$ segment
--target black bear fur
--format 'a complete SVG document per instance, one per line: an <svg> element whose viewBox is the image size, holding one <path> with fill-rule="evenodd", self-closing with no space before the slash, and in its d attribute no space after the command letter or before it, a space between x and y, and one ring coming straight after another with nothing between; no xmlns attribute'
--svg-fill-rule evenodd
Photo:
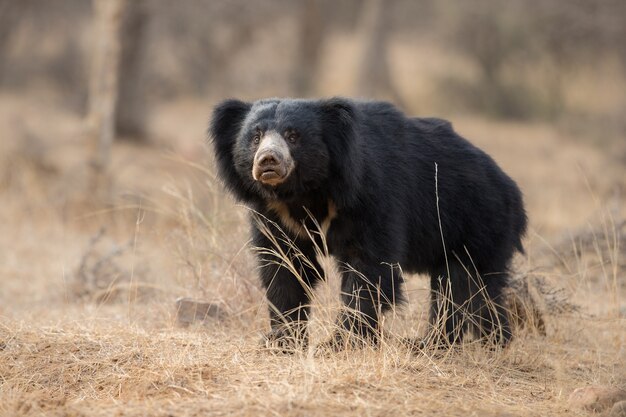
<svg viewBox="0 0 626 417"><path fill-rule="evenodd" d="M339 325L366 340L377 341L379 315L404 299L401 271L429 274L431 278L430 322L434 341L445 344L459 342L466 331L504 346L512 338L502 293L508 282L510 261L516 251L523 252L522 240L527 224L521 193L515 182L502 171L492 158L456 133L449 122L438 118L408 118L390 103L333 98L320 100L268 99L249 103L236 100L225 100L214 109L210 129L219 175L236 198L250 207L256 218L252 223L253 244L259 249L260 275L270 306L271 339L287 346L289 337L307 343L306 322L309 315L310 290L324 277L315 255L319 233L303 233L299 226L312 230L326 221L325 244L329 252L339 263L342 276L342 297L345 308L339 319ZM252 172L258 139L270 131L279 133L289 147L289 154L295 163L294 171L279 185L268 185L255 179ZM277 236L285 233L298 250L294 251L282 238L272 239L268 232ZM346 332L338 331L334 343L343 343ZM284 256L291 258L292 266L286 266ZM286 254L281 258L273 252Z"/></svg>

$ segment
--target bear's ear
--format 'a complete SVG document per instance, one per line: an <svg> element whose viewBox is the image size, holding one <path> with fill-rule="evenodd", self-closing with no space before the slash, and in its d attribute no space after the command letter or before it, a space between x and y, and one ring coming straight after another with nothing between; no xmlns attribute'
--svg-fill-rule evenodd
<svg viewBox="0 0 626 417"><path fill-rule="evenodd" d="M209 132L210 138L217 145L229 143L233 145L241 128L242 123L251 108L251 104L241 101L233 99L222 101L213 111Z"/></svg>
<svg viewBox="0 0 626 417"><path fill-rule="evenodd" d="M331 197L339 208L351 207L358 200L363 161L358 143L358 112L351 100L340 98L332 98L322 102L322 122L324 139L330 155L330 175L329 184Z"/></svg>
<svg viewBox="0 0 626 417"><path fill-rule="evenodd" d="M214 109L209 129L209 138L212 143L218 169L219 175L229 189L234 193L236 197L242 200L249 200L254 198L250 191L236 171L233 151L243 123L253 104L237 100L231 99L222 102Z"/></svg>

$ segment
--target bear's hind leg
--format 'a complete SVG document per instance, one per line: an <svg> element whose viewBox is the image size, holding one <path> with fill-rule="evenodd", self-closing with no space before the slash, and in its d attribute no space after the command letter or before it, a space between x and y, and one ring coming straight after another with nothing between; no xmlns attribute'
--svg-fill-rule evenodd
<svg viewBox="0 0 626 417"><path fill-rule="evenodd" d="M508 276L504 273L489 273L481 274L477 273L473 266L466 267L459 262L451 262L448 267L438 268L431 276L431 300L429 321L430 332L423 345L448 346L462 341L465 331L470 330L474 336L482 341L504 346L509 342L512 336L504 301L503 290L506 286Z"/></svg>
<svg viewBox="0 0 626 417"><path fill-rule="evenodd" d="M501 346L505 346L511 341L512 337L504 293L504 289L508 282L508 273L493 273L487 274L483 277L485 284L482 291L475 299L472 310L475 324L472 326L475 336L482 340L483 342Z"/></svg>

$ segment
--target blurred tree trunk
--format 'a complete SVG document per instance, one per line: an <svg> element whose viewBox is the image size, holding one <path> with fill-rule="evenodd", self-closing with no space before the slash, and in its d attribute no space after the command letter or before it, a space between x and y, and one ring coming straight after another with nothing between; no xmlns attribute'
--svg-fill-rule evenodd
<svg viewBox="0 0 626 417"><path fill-rule="evenodd" d="M96 31L93 61L90 76L88 129L94 143L93 166L97 174L102 174L107 170L110 159L110 150L115 132L115 110L118 94L118 71L121 52L121 20L127 0L94 0L95 26Z"/></svg>
<svg viewBox="0 0 626 417"><path fill-rule="evenodd" d="M319 62L321 46L323 37L323 23L322 19L324 6L321 0L306 0L300 3L299 39L299 43L297 51L297 59L293 82L293 90L296 96L303 96L310 95L315 84Z"/></svg>
<svg viewBox="0 0 626 417"><path fill-rule="evenodd" d="M26 1L18 2L14 0L0 0L0 85L3 82L8 61L8 51L11 37L17 28L20 16L25 8L30 4Z"/></svg>
<svg viewBox="0 0 626 417"><path fill-rule="evenodd" d="M119 67L118 93L115 120L115 132L119 135L139 140L145 138L146 98L145 79L146 49L147 31L149 23L150 14L147 0L132 0L127 3L124 9L121 25L121 53Z"/></svg>
<svg viewBox="0 0 626 417"><path fill-rule="evenodd" d="M404 101L392 83L388 55L388 39L392 25L390 9L390 1L378 0L367 0L363 7L361 25L361 32L365 39L365 43L358 83L359 94L367 97L378 98L387 98L396 102L400 106L404 107Z"/></svg>

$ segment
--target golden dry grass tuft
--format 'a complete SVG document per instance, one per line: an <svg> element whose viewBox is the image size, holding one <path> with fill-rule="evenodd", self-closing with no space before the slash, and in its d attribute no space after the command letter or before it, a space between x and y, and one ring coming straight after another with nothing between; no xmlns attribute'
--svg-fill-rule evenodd
<svg viewBox="0 0 626 417"><path fill-rule="evenodd" d="M9 159L0 163L0 218L4 219L0 242L0 415L242 415L299 415L584 416L592 412L574 407L566 400L576 387L591 385L626 386L626 243L624 239L625 167L597 148L569 141L551 126L510 124L459 118L455 127L493 155L523 188L531 221L526 257L516 259L515 270L531 295L525 300L540 311L546 334L530 324L518 329L513 344L505 350L490 351L472 342L450 351L415 354L400 343L399 338L421 335L425 328L426 280L418 276L407 277L408 304L385 317L386 337L380 348L316 355L312 352L280 356L260 347L261 334L267 330L267 308L255 277L255 264L248 246L246 209L233 203L216 180L210 159L199 146L206 121L202 111L190 112L188 106L170 106L154 119L172 121L171 131L186 127L173 150L122 144L115 148L110 202L93 200L82 167L87 150L76 144L79 121L46 107L40 118L15 131L4 144ZM331 278L316 291L312 327L313 343L320 343L331 333L338 304L338 279L329 259L323 259ZM218 304L225 314L181 329L176 322L175 299L185 296ZM7 145L18 143L24 131L51 151L36 155ZM0 114L0 126L10 126L18 107ZM5 101L20 102L16 97L0 98L0 109Z"/></svg>

